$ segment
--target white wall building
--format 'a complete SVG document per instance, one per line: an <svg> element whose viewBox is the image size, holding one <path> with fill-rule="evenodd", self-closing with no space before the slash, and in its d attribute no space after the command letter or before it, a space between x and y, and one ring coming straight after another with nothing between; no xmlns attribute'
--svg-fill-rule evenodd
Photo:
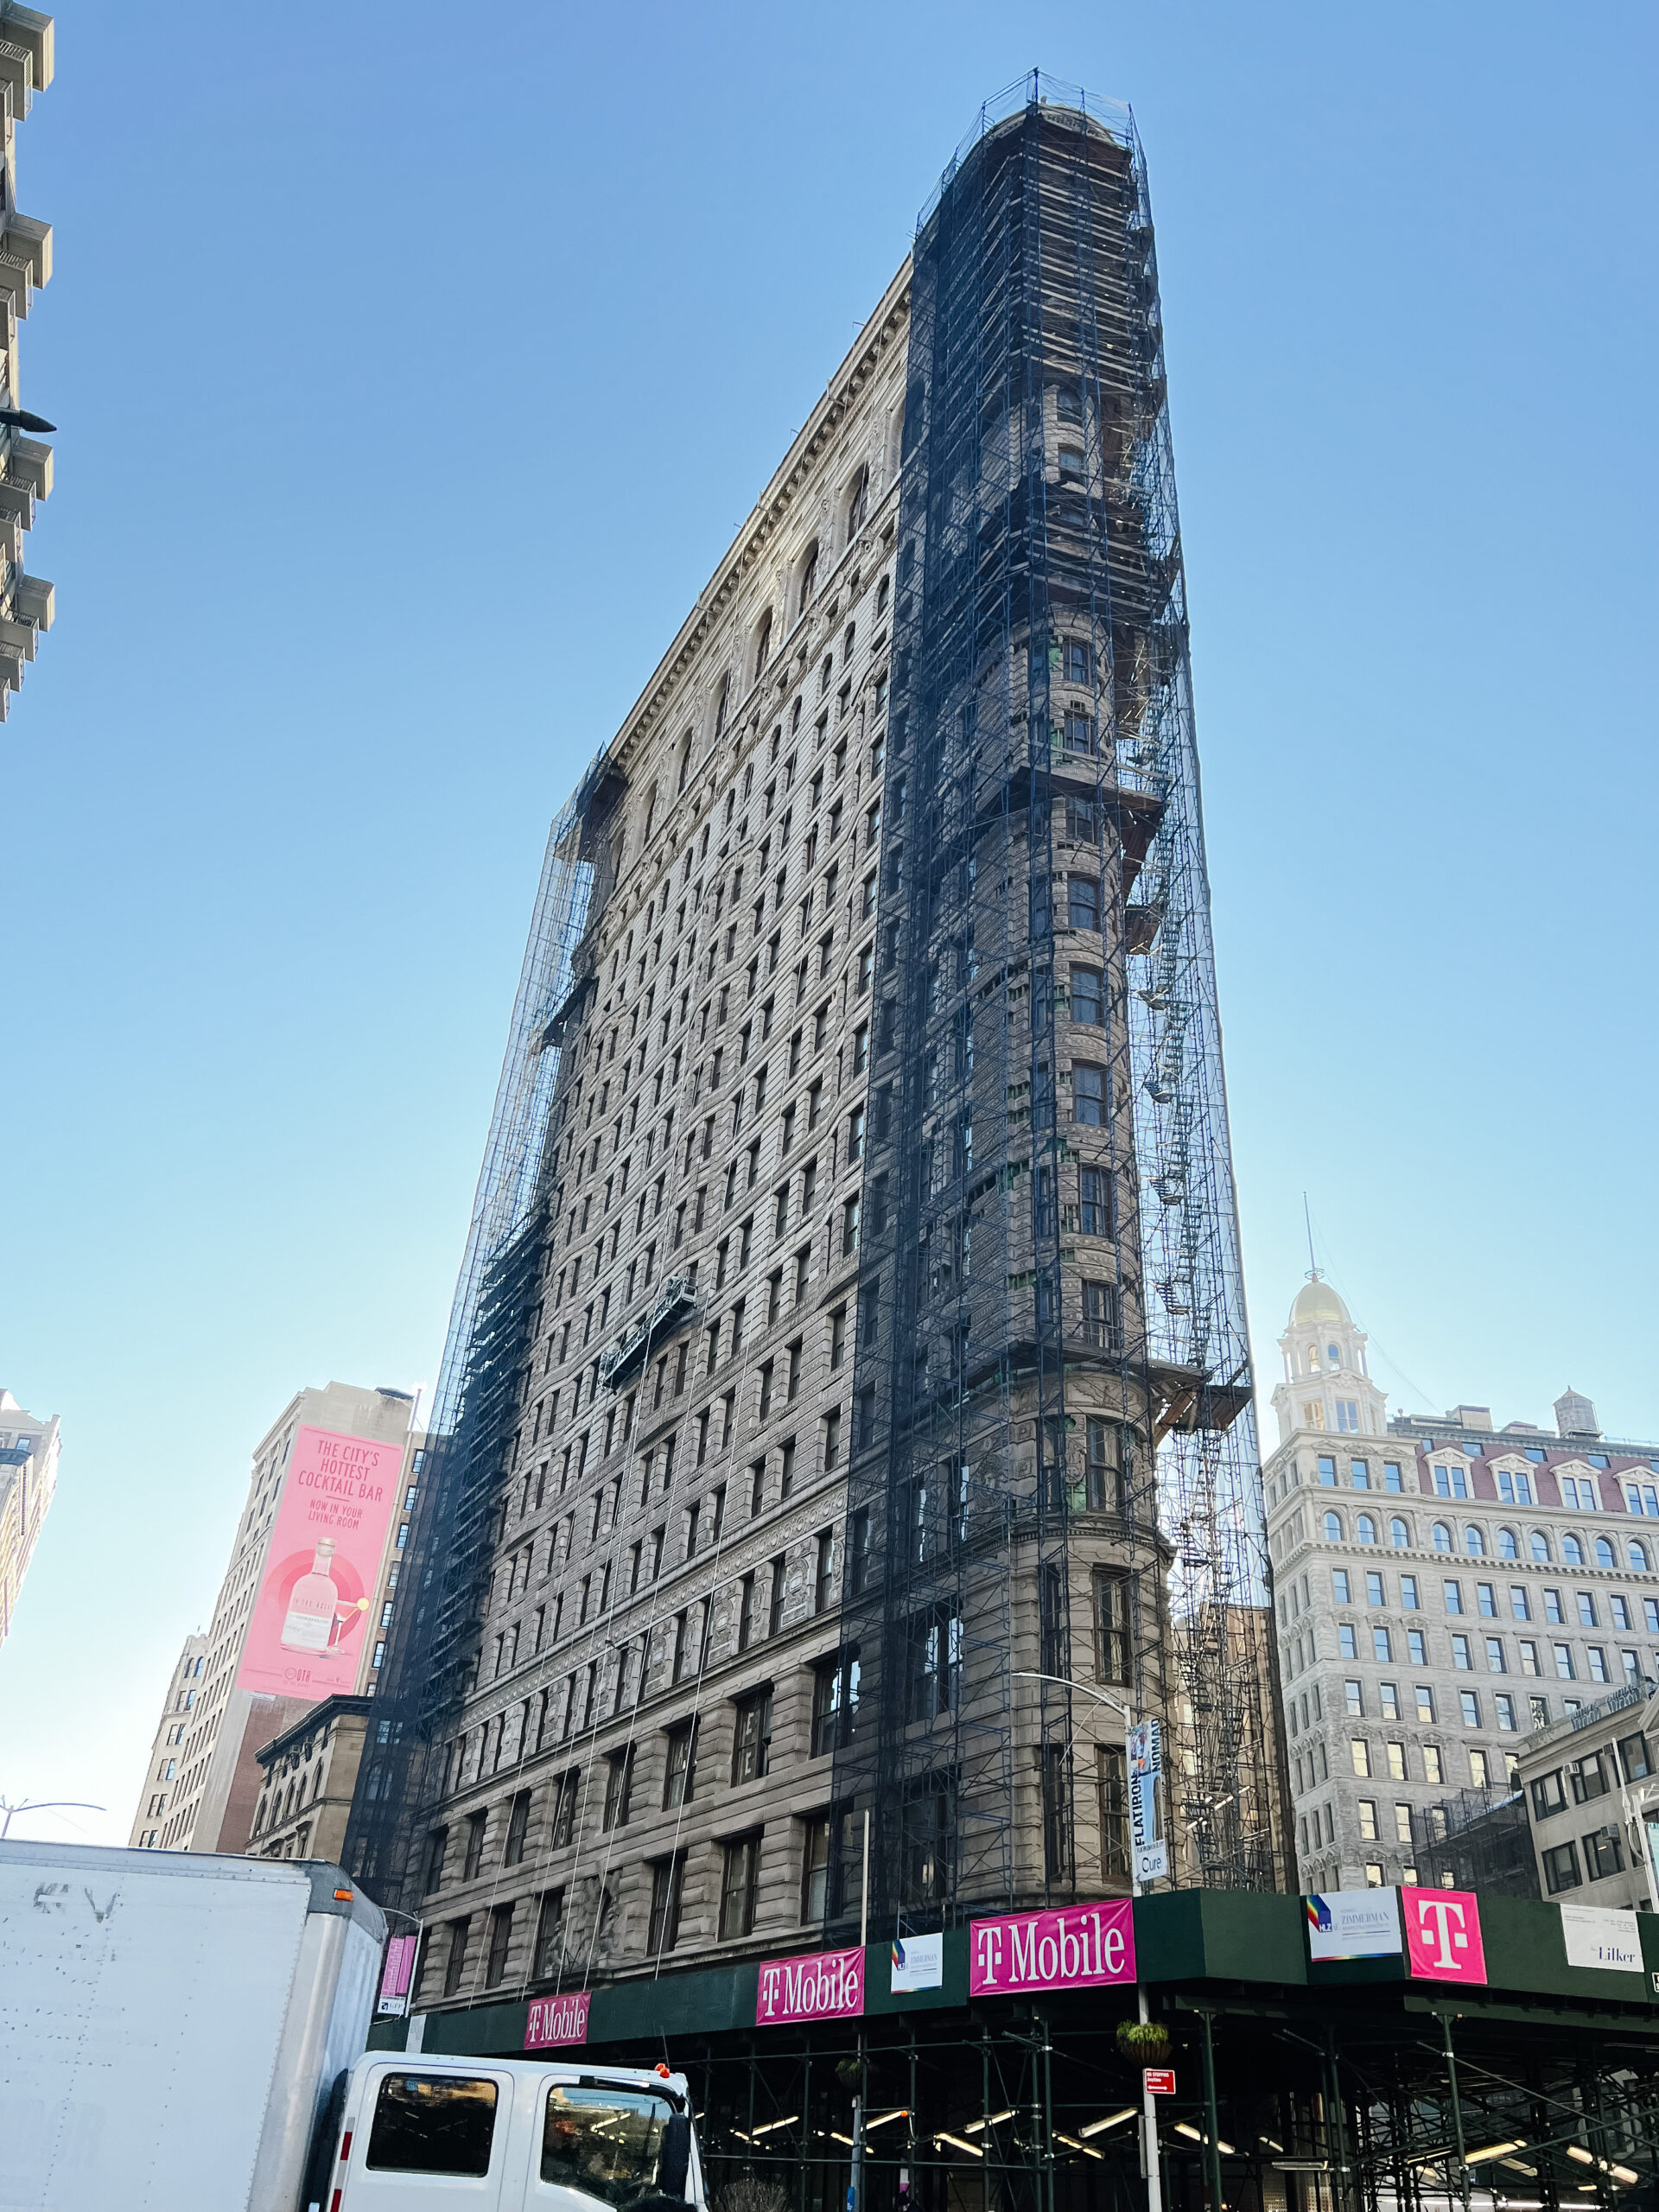
<svg viewBox="0 0 1659 2212"><path fill-rule="evenodd" d="M1281 1345L1286 1364L1272 1399L1281 1440L1264 1468L1284 1706L1301 1884L1309 1890L1408 1881L1461 1793L1495 1801L1510 1791L1522 1738L1577 1713L1616 1686L1659 1675L1659 1445L1611 1444L1596 1433L1592 1403L1571 1390L1557 1402L1557 1434L1518 1421L1496 1430L1488 1408L1460 1404L1441 1417L1387 1417L1385 1395L1367 1373L1364 1335L1329 1283L1315 1275L1297 1294Z"/></svg>
<svg viewBox="0 0 1659 2212"><path fill-rule="evenodd" d="M0 1387L0 1645L10 1631L22 1585L55 1491L60 1442L58 1416L42 1421L27 1414L11 1392Z"/></svg>

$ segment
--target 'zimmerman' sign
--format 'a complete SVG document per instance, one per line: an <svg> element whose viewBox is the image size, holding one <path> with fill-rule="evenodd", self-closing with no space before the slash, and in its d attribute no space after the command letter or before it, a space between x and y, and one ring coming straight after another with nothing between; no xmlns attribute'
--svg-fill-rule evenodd
<svg viewBox="0 0 1659 2212"><path fill-rule="evenodd" d="M1135 1981L1135 1959L1132 1902L1127 1898L1077 1908L973 1922L970 1930L970 1996L1101 1986Z"/></svg>
<svg viewBox="0 0 1659 2212"><path fill-rule="evenodd" d="M864 2009L864 1952L855 1948L761 1963L758 1974L756 2024L760 2025L862 2015Z"/></svg>

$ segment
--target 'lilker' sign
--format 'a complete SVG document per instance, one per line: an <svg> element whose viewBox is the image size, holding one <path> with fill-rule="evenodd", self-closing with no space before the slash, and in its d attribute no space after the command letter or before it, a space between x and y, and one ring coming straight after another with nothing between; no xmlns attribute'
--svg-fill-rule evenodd
<svg viewBox="0 0 1659 2212"><path fill-rule="evenodd" d="M758 1974L756 2024L760 2025L862 2015L864 2009L864 1955L861 1948L855 1948L761 1963Z"/></svg>
<svg viewBox="0 0 1659 2212"><path fill-rule="evenodd" d="M1020 1915L971 1923L969 1993L972 1996L1105 1986L1135 1980L1135 1960L1132 1901L1122 1899L1058 1911Z"/></svg>

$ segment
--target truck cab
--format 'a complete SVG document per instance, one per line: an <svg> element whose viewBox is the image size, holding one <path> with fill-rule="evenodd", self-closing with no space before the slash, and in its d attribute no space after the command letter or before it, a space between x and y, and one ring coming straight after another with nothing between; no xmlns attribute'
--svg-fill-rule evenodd
<svg viewBox="0 0 1659 2212"><path fill-rule="evenodd" d="M372 2052L350 2069L324 2195L312 2199L320 2212L707 2212L686 2079L663 2068L645 2072L566 2062Z"/></svg>

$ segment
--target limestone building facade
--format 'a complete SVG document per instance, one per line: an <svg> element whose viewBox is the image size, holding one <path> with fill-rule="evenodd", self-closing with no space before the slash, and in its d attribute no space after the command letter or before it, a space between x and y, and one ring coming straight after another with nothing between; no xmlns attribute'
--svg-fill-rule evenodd
<svg viewBox="0 0 1659 2212"><path fill-rule="evenodd" d="M1315 1275L1298 1293L1280 1344L1285 1370L1273 1394L1281 1442L1263 1468L1300 1882L1306 1891L1413 1881L1448 1823L1514 1792L1522 1752L1537 1731L1557 1732L1616 1687L1659 1678L1659 1445L1611 1444L1597 1432L1592 1402L1571 1391L1557 1402L1555 1433L1518 1421L1497 1429L1488 1408L1463 1404L1440 1417L1387 1415L1385 1395L1367 1373L1366 1337L1331 1283Z"/></svg>

